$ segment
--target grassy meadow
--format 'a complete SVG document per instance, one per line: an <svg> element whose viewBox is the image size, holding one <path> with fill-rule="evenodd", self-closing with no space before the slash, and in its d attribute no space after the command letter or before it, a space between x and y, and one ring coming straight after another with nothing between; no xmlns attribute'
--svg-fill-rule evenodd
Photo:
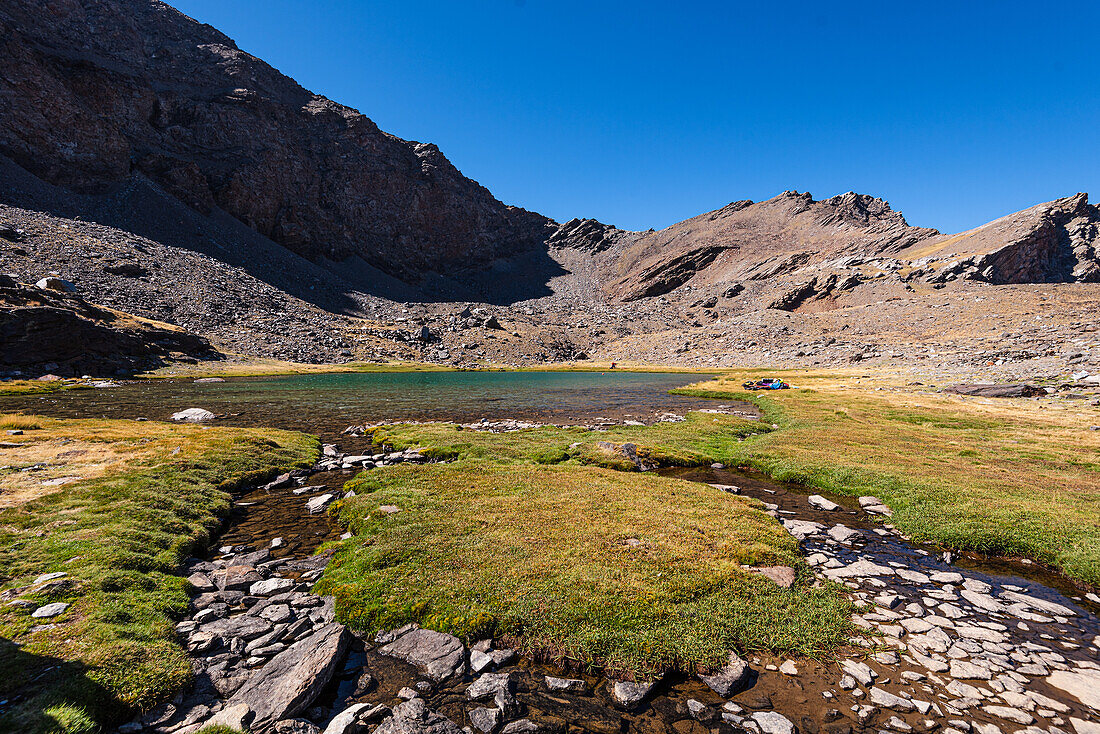
<svg viewBox="0 0 1100 734"><path fill-rule="evenodd" d="M525 651L539 656L597 666L613 674L647 677L670 668L712 667L724 661L730 649L775 649L820 656L847 639L849 604L833 587L814 588L795 540L753 499L727 494L704 485L642 473L568 463L544 464L521 459L506 461L466 458L453 463L422 466L405 465L367 472L347 485L358 495L342 502L340 514L355 535L326 571L318 590L335 595L338 615L352 627L365 630L392 628L412 621L474 641L486 636L510 636ZM786 590L741 566L789 565L799 570L801 582Z"/></svg>
<svg viewBox="0 0 1100 734"><path fill-rule="evenodd" d="M188 599L184 579L175 574L180 563L193 549L205 543L229 511L231 490L242 483L313 462L319 447L314 437L272 430L217 428L134 421L65 420L10 415L0 417L0 425L22 425L24 435L4 437L20 446L0 448L0 561L0 589L38 604L59 601L71 604L58 618L34 620L27 609L5 603L0 607L0 699L9 701L0 714L0 730L34 733L98 731L98 725L168 697L191 679L189 657L175 641L173 625L187 611ZM32 585L38 575L65 571L64 583L54 588ZM51 486L49 477L61 473L65 483ZM50 465L43 471L23 470L44 462ZM35 630L43 621L56 627Z"/></svg>

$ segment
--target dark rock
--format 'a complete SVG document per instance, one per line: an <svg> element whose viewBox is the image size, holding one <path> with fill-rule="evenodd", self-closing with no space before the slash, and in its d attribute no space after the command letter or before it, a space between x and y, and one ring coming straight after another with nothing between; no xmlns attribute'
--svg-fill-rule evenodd
<svg viewBox="0 0 1100 734"><path fill-rule="evenodd" d="M1031 397L1045 395L1045 391L1037 386L1026 384L960 384L945 388L945 392L971 396L998 398L1010 398Z"/></svg>

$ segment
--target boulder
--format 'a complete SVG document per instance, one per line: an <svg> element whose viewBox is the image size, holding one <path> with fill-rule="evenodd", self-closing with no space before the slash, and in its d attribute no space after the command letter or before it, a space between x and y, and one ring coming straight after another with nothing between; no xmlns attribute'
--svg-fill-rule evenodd
<svg viewBox="0 0 1100 734"><path fill-rule="evenodd" d="M189 422L193 423L209 421L215 418L215 414L207 410L200 408L191 408L171 414L171 420L181 422Z"/></svg>
<svg viewBox="0 0 1100 734"><path fill-rule="evenodd" d="M67 293L73 293L77 290L75 285L71 282L61 278L53 276L49 276L39 280L35 284L39 289L50 290Z"/></svg>
<svg viewBox="0 0 1100 734"><path fill-rule="evenodd" d="M1011 398L1030 397L1045 395L1045 391L1038 386L1026 384L962 384L945 387L945 392L963 395L996 398Z"/></svg>
<svg viewBox="0 0 1100 734"><path fill-rule="evenodd" d="M760 567L742 566L742 569L750 573L758 574L767 578L783 588L790 588L794 583L796 579L796 572L794 568L787 566L770 566Z"/></svg>
<svg viewBox="0 0 1100 734"><path fill-rule="evenodd" d="M394 640L380 648L379 653L403 660L420 668L434 681L444 680L460 670L464 664L465 649L462 643L454 636L426 629L414 628L402 634Z"/></svg>
<svg viewBox="0 0 1100 734"><path fill-rule="evenodd" d="M611 697L616 704L624 708L633 708L642 702L652 691L656 684L656 681L645 682L611 681Z"/></svg>
<svg viewBox="0 0 1100 734"><path fill-rule="evenodd" d="M727 664L713 675L699 676L702 681L716 693L723 698L727 698L743 689L750 672L749 664L734 652L730 650Z"/></svg>
<svg viewBox="0 0 1100 734"><path fill-rule="evenodd" d="M247 704L255 714L251 728L255 731L262 731L276 721L292 717L310 705L328 683L342 660L347 647L347 635L344 626L333 623L321 628L277 655L251 676L247 682L237 691L227 705Z"/></svg>
<svg viewBox="0 0 1100 734"><path fill-rule="evenodd" d="M34 618L53 618L65 612L71 606L67 603L61 602L54 602L39 607L30 615Z"/></svg>
<svg viewBox="0 0 1100 734"><path fill-rule="evenodd" d="M502 712L496 708L479 707L471 710L468 713L469 720L475 731L481 732L484 734L490 734L495 731L500 724L502 719Z"/></svg>

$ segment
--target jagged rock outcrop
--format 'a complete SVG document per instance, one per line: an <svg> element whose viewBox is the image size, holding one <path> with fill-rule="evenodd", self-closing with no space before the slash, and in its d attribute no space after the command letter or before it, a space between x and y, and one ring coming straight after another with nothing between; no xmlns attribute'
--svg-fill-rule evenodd
<svg viewBox="0 0 1100 734"><path fill-rule="evenodd" d="M760 203L739 201L656 232L642 234L625 249L618 267L622 275L607 289L626 300L664 294L691 280L699 271L708 270L708 280L766 279L844 254L875 256L895 252L939 234L935 230L911 226L883 200L852 192L816 202L810 194L790 191Z"/></svg>
<svg viewBox="0 0 1100 734"><path fill-rule="evenodd" d="M611 247L625 232L611 225L604 224L594 219L582 219L574 218L559 226L551 235L546 242L552 247L567 247L586 251L594 253L603 251Z"/></svg>
<svg viewBox="0 0 1100 734"><path fill-rule="evenodd" d="M900 253L899 257L918 257L917 264L925 268L930 282L941 283L960 277L1000 284L1059 282L1100 282L1100 207L1089 204L1087 194L1080 194L1037 205L996 220L975 229L934 242L921 244Z"/></svg>
<svg viewBox="0 0 1100 734"><path fill-rule="evenodd" d="M387 273L414 279L427 270L466 268L541 246L555 227L546 217L500 203L486 189L461 174L434 145L406 141L386 133L359 112L312 93L237 46L230 38L156 0L15 0L0 7L0 153L43 180L80 192L104 192L143 174L186 204L205 213L219 208L278 243L313 260L358 257Z"/></svg>
<svg viewBox="0 0 1100 734"><path fill-rule="evenodd" d="M153 368L175 361L217 360L221 356L205 339L180 329L145 321L89 303L76 293L19 284L6 276L0 278L0 372L18 369L32 372L49 372L70 377L84 374L109 375Z"/></svg>

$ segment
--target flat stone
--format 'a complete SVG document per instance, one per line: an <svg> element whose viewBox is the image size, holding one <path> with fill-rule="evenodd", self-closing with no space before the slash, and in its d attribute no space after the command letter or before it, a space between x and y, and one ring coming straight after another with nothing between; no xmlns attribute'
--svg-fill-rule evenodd
<svg viewBox="0 0 1100 734"><path fill-rule="evenodd" d="M31 585L34 586L58 579L68 576L67 572L53 572L40 575L34 580Z"/></svg>
<svg viewBox="0 0 1100 734"><path fill-rule="evenodd" d="M840 664L845 673L849 675L862 685L866 686L870 686L877 677L877 673L867 665L858 661L848 660L843 660Z"/></svg>
<svg viewBox="0 0 1100 734"><path fill-rule="evenodd" d="M950 663L950 675L954 678L964 680L989 680L993 677L991 672L987 667L963 660L952 660Z"/></svg>
<svg viewBox="0 0 1100 734"><path fill-rule="evenodd" d="M749 572L761 575L767 578L783 588L790 588L794 583L796 579L796 572L794 568L787 566L766 566L762 567L742 566L743 569Z"/></svg>
<svg viewBox="0 0 1100 734"><path fill-rule="evenodd" d="M841 509L839 505L820 495L810 495L807 499L809 504L817 509L825 511L835 511Z"/></svg>
<svg viewBox="0 0 1100 734"><path fill-rule="evenodd" d="M545 684L550 691L559 692L582 693L587 691L587 685L583 680L577 679L566 679L549 676L545 676Z"/></svg>
<svg viewBox="0 0 1100 734"><path fill-rule="evenodd" d="M915 711L915 705L912 701L893 694L876 686L872 686L869 690L869 701L874 705L904 712Z"/></svg>
<svg viewBox="0 0 1100 734"><path fill-rule="evenodd" d="M727 664L713 675L703 675L699 676L702 681L716 693L723 698L727 698L742 689L748 677L750 670L748 663L730 650Z"/></svg>
<svg viewBox="0 0 1100 734"><path fill-rule="evenodd" d="M1056 670L1046 680L1048 684L1073 696L1083 704L1095 711L1100 712L1100 671L1089 669L1079 669L1075 671Z"/></svg>
<svg viewBox="0 0 1100 734"><path fill-rule="evenodd" d="M1076 717L1070 717L1070 721L1076 734L1100 734L1100 722L1092 721L1086 721Z"/></svg>
<svg viewBox="0 0 1100 734"><path fill-rule="evenodd" d="M943 571L930 574L929 577L932 582L943 584L957 584L962 583L963 579L962 574L955 572L946 572Z"/></svg>
<svg viewBox="0 0 1100 734"><path fill-rule="evenodd" d="M374 707L371 703L357 703L343 710L334 717L325 728L323 734L357 734L366 728L359 721L360 716Z"/></svg>
<svg viewBox="0 0 1100 734"><path fill-rule="evenodd" d="M70 605L64 602L54 602L38 607L35 611L31 613L31 617L36 618L52 618L58 616L66 611Z"/></svg>
<svg viewBox="0 0 1100 734"><path fill-rule="evenodd" d="M382 654L401 659L424 670L431 679L438 682L448 678L463 667L465 650L463 644L454 636L426 629L413 628L378 650Z"/></svg>
<svg viewBox="0 0 1100 734"><path fill-rule="evenodd" d="M982 710L986 713L997 718L1004 719L1015 723L1027 725L1033 723L1035 720L1033 716L1025 711L1013 707L992 705L982 706Z"/></svg>
<svg viewBox="0 0 1100 734"><path fill-rule="evenodd" d="M842 543L846 543L853 538L860 535L860 531L848 527L842 524L838 524L827 531L827 535L838 542Z"/></svg>
<svg viewBox="0 0 1100 734"><path fill-rule="evenodd" d="M801 540L811 535L815 535L821 532L825 526L819 523L810 521L789 519L783 519L782 523L785 529L793 536Z"/></svg>
<svg viewBox="0 0 1100 734"><path fill-rule="evenodd" d="M512 722L506 725L502 730L502 734L537 734L540 730L539 725L529 719L524 718Z"/></svg>
<svg viewBox="0 0 1100 734"><path fill-rule="evenodd" d="M1028 607L1042 611L1052 615L1069 617L1076 616L1076 611L1060 604L1024 594L1012 591L1003 591L1000 595L1002 599L1006 599L1013 602L1022 604Z"/></svg>
<svg viewBox="0 0 1100 734"><path fill-rule="evenodd" d="M215 414L207 410L199 408L191 408L171 414L171 420L181 422L204 422L212 420L216 417Z"/></svg>
<svg viewBox="0 0 1100 734"><path fill-rule="evenodd" d="M832 578L872 577L877 576L894 575L895 571L890 567L879 565L867 560L863 559L855 562L849 565L834 569L825 569L824 574Z"/></svg>
<svg viewBox="0 0 1100 734"><path fill-rule="evenodd" d="M294 587L295 583L292 579L286 578L274 577L253 583L249 587L249 594L253 596L260 596L264 597L271 596L287 591Z"/></svg>
<svg viewBox="0 0 1100 734"><path fill-rule="evenodd" d="M773 711L759 711L752 714L751 719L756 722L763 734L794 734L795 728L793 723L783 715Z"/></svg>
<svg viewBox="0 0 1100 734"><path fill-rule="evenodd" d="M309 499L306 503L306 509L311 514L315 514L319 512L323 509L335 499L335 495L331 493L327 493Z"/></svg>
<svg viewBox="0 0 1100 734"><path fill-rule="evenodd" d="M290 621L293 617L292 613L289 606L285 604L273 604L264 608L260 611L259 616L275 624L279 624Z"/></svg>
<svg viewBox="0 0 1100 734"><path fill-rule="evenodd" d="M277 655L250 677L226 705L247 704L256 714L250 729L260 732L280 719L291 718L311 704L331 679L334 672L342 660L347 647L347 633L342 625L333 623L324 626Z"/></svg>

